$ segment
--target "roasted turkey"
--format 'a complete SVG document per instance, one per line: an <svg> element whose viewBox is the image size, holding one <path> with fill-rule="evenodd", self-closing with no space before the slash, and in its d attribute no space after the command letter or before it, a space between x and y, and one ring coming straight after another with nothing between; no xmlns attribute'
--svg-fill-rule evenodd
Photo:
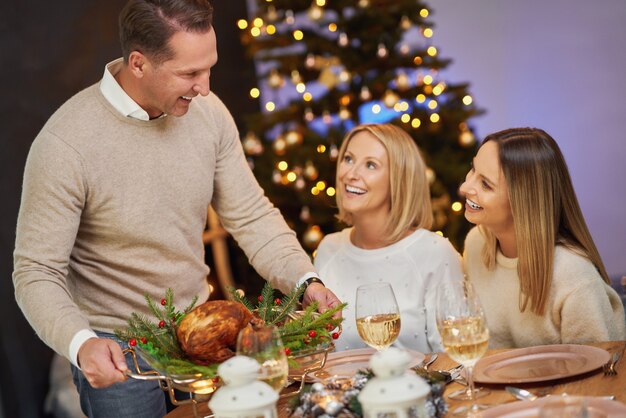
<svg viewBox="0 0 626 418"><path fill-rule="evenodd" d="M237 338L239 331L251 323L255 323L253 315L244 305L233 301L217 300L215 301L208 301L200 305L187 314L180 323L176 331L180 346L190 360L196 363L206 365L223 362L235 355Z"/></svg>

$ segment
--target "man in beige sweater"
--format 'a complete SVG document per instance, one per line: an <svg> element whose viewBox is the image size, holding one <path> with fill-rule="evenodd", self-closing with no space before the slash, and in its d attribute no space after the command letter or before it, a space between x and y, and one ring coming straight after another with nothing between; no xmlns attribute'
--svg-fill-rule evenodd
<svg viewBox="0 0 626 418"><path fill-rule="evenodd" d="M125 381L126 360L122 354L123 342L114 340L113 329L123 327L131 312L147 313L143 294L159 300L167 287L174 287L177 305L186 306L196 294L203 300L209 296L202 233L209 204L214 207L226 229L233 235L259 273L284 293L307 282L304 304L319 300L321 311L340 302L317 278L314 267L281 216L264 195L247 165L232 116L209 88L210 70L217 60L216 39L212 25L212 9L207 0L130 0L120 15L120 36L124 57L107 65L102 80L69 99L47 122L32 145L25 168L22 201L18 219L13 278L18 304L41 339L74 364L74 378L80 393L82 410L89 416L152 417L165 415L163 393L152 382Z"/></svg>

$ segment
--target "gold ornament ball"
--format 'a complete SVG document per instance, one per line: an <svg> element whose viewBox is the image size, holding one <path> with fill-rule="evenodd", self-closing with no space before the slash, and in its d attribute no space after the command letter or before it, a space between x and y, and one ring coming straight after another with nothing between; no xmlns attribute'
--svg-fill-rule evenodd
<svg viewBox="0 0 626 418"><path fill-rule="evenodd" d="M304 233L303 238L303 242L306 247L310 249L316 249L319 243L322 239L324 235L320 229L320 227L316 225L311 225Z"/></svg>

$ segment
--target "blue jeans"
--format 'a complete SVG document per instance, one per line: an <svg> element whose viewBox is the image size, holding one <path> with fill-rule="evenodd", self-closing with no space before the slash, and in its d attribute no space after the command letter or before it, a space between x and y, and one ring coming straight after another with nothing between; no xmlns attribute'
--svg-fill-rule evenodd
<svg viewBox="0 0 626 418"><path fill-rule="evenodd" d="M165 416L167 412L166 401L167 394L160 388L158 381L143 381L131 378L124 382L116 383L106 388L96 389L90 385L81 370L72 365L73 380L78 390L80 397L81 408L84 414L91 418L157 418ZM112 339L120 345L122 350L128 348L127 343L119 340L114 335L98 332L99 337ZM137 356L138 363L142 371L152 370L144 361ZM128 370L135 371L134 363L130 355L126 355Z"/></svg>

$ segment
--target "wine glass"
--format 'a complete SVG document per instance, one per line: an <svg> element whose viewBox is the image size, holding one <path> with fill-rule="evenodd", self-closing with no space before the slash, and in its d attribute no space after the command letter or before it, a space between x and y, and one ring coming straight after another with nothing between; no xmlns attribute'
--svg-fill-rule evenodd
<svg viewBox="0 0 626 418"><path fill-rule="evenodd" d="M473 376L473 368L477 361L484 355L488 348L489 334L483 310L479 300L469 280L458 280L460 281L440 283L437 290L437 306L436 311L437 327L446 353L451 358L464 366L468 383L467 390L461 393L466 395L465 399L471 400L472 405L467 416L477 416L480 406L476 404L477 391L474 387ZM481 394L486 394L486 391L481 391Z"/></svg>
<svg viewBox="0 0 626 418"><path fill-rule="evenodd" d="M393 290L390 284L385 282L370 284L359 286L356 293L356 307L355 311L357 330L359 335L364 342L371 347L379 351L387 348L395 341L399 334L401 325L399 310Z"/></svg>
<svg viewBox="0 0 626 418"><path fill-rule="evenodd" d="M278 329L274 326L265 326L258 328L247 326L239 332L237 342L237 354L247 356L253 358L260 363L259 380L266 382L277 392L281 391L287 381L288 373L288 363L287 358Z"/></svg>

